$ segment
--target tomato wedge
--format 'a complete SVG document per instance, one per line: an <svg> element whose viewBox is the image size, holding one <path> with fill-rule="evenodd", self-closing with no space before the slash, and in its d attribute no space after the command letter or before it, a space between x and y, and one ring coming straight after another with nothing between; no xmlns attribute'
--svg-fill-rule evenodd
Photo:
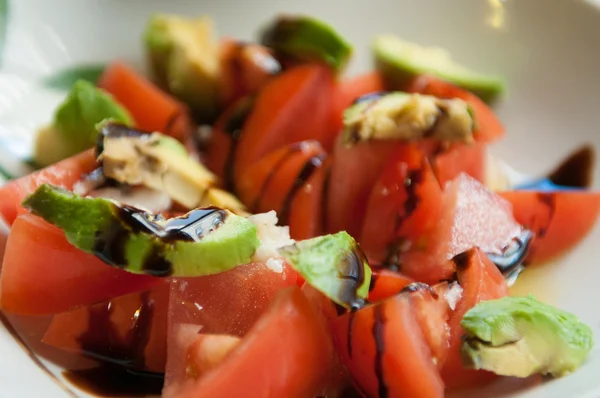
<svg viewBox="0 0 600 398"><path fill-rule="evenodd" d="M327 149L332 147L331 127L331 109L333 101L333 78L329 69L316 65L301 65L290 69L279 75L267 83L258 95L254 108L245 123L236 150L234 169L236 179L242 176L245 170L265 155L283 146L309 139L317 140Z"/></svg>
<svg viewBox="0 0 600 398"><path fill-rule="evenodd" d="M592 229L597 222L600 209L600 193L584 191L554 191L550 192L530 191L508 191L500 194L512 204L514 215L517 220L536 234L530 252L526 261L530 263L541 263L546 262L566 253L582 240Z"/></svg>
<svg viewBox="0 0 600 398"><path fill-rule="evenodd" d="M485 182L486 159L487 151L487 144L480 142L471 145L461 144L457 144L453 146L446 151L436 156L432 162L433 168L439 183L442 188L449 182L458 177L461 173L465 173L482 183Z"/></svg>
<svg viewBox="0 0 600 398"><path fill-rule="evenodd" d="M373 268L372 271L370 291L368 297L369 302L375 303L389 298L399 293L407 285L414 282L412 279L400 273L382 268Z"/></svg>
<svg viewBox="0 0 600 398"><path fill-rule="evenodd" d="M358 388L364 396L381 398L390 397L444 397L444 386L438 370L432 359L431 351L417 320L415 311L409 296L401 294L383 302L365 307L337 318L331 322L337 351L351 374Z"/></svg>
<svg viewBox="0 0 600 398"><path fill-rule="evenodd" d="M213 397L312 397L319 394L330 366L328 335L320 322L319 316L298 287L290 287L278 293L267 311L233 351L231 351L219 365L196 380L189 373L179 374L167 373L163 396L180 398Z"/></svg>
<svg viewBox="0 0 600 398"><path fill-rule="evenodd" d="M185 106L128 66L121 62L116 61L107 66L98 82L98 86L110 93L114 98L128 110L135 121L136 127L142 130L151 132L158 131L172 136L183 141L190 133L191 125L187 110Z"/></svg>
<svg viewBox="0 0 600 398"><path fill-rule="evenodd" d="M333 233L344 230L356 237L360 236L370 194L377 179L385 167L390 156L402 145L395 141L374 140L367 142L360 142L351 146L346 146L339 138L333 152L330 180L328 185L327 204L327 226L328 232Z"/></svg>
<svg viewBox="0 0 600 398"><path fill-rule="evenodd" d="M416 245L435 228L441 214L442 192L436 179L424 155L415 145L406 144L399 147L397 151L392 155L372 190L368 202L365 218L360 237L360 244L370 260L380 263L385 261L390 254L395 252L394 245Z"/></svg>
<svg viewBox="0 0 600 398"><path fill-rule="evenodd" d="M460 323L465 313L474 306L481 301L497 299L508 295L508 288L504 278L498 269L480 249L474 248L454 257L451 261L457 270L458 280L463 289L462 298L458 303L455 311L451 313L449 321L450 329L450 346L447 359L442 371L442 376L448 388L459 388L481 384L488 382L495 378L494 374L484 371L477 371L464 368L460 358L460 350L461 338L464 333Z"/></svg>
<svg viewBox="0 0 600 398"><path fill-rule="evenodd" d="M474 115L475 123L475 140L482 142L489 142L497 140L501 138L505 135L505 128L493 112L480 98L473 94L437 77L430 75L422 75L415 78L407 87L407 92L431 95L442 98L458 98L466 101L469 105Z"/></svg>
<svg viewBox="0 0 600 398"><path fill-rule="evenodd" d="M385 87L383 79L380 73L376 71L372 71L367 73L343 80L336 85L334 112L334 128L337 133L343 126L343 120L342 118L343 112L358 98L369 93L385 91Z"/></svg>
<svg viewBox="0 0 600 398"><path fill-rule="evenodd" d="M86 151L61 161L57 163L10 182L0 188L0 213L9 225L13 223L19 212L23 212L25 210L20 206L25 197L32 193L40 186L47 183L60 186L66 189L71 190L74 184L81 179L82 175L90 172L98 166L92 149Z"/></svg>
<svg viewBox="0 0 600 398"><path fill-rule="evenodd" d="M447 185L443 195L443 202L441 215L433 232L418 245L414 245L406 251L399 250L399 260L400 271L416 280L432 284L451 278L455 270L447 260L460 253L473 247L479 247L485 252L501 254L504 248L510 244L514 238L520 235L522 228L513 218L510 204L500 196L494 193L477 181L465 174L461 175Z"/></svg>
<svg viewBox="0 0 600 398"><path fill-rule="evenodd" d="M83 252L68 243L62 231L33 215L27 214L18 217L13 224L7 243L0 281L0 300L3 310L19 314L52 314L67 311L84 305L88 305L125 294L148 289L164 282L159 278L134 274L109 266L94 256Z"/></svg>
<svg viewBox="0 0 600 398"><path fill-rule="evenodd" d="M104 302L55 315L44 337L43 342L58 348L136 369L163 373L165 369L167 349L167 311L169 295L169 287L167 283L150 290L117 297Z"/></svg>

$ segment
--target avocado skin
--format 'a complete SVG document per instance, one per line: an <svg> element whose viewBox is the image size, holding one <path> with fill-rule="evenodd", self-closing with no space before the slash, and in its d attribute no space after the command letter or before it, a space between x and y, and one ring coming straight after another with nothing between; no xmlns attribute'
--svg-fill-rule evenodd
<svg viewBox="0 0 600 398"><path fill-rule="evenodd" d="M261 44L274 49L277 53L300 61L311 62L320 62L338 72L344 69L352 54L352 46L329 25L317 19L305 16L281 16L263 30L260 40Z"/></svg>
<svg viewBox="0 0 600 398"><path fill-rule="evenodd" d="M24 200L23 207L64 231L68 241L81 250L95 255L108 264L130 272L148 274L156 276L201 276L223 272L250 261L259 243L256 227L252 222L222 209L212 208L193 210L184 216L167 220L128 206L120 206L109 200L98 198L84 198L58 187L44 184Z"/></svg>
<svg viewBox="0 0 600 398"><path fill-rule="evenodd" d="M335 234L322 236L298 242L292 245L279 249L280 254L302 275L307 282L338 304L346 308L357 308L363 305L368 294L371 277L371 270L365 257L355 240L347 232L343 231Z"/></svg>
<svg viewBox="0 0 600 398"><path fill-rule="evenodd" d="M405 42L396 37L389 35L383 35L376 38L373 44L373 50L376 67L384 78L387 87L392 90L403 90L412 79L423 74L431 74L439 77L473 93L487 103L491 103L506 91L506 83L504 79L498 76L483 74L466 68L455 63L449 57L443 61L446 65L419 65L410 59L410 55L400 53L398 44L407 44L413 46L418 46L411 43ZM435 48L430 49L421 47L421 51L434 51L438 52L443 50Z"/></svg>
<svg viewBox="0 0 600 398"><path fill-rule="evenodd" d="M538 301L532 296L526 297L506 297L501 299L482 302L466 313L460 324L466 333L461 348L461 354L465 365L472 368L488 370L501 375L523 377L536 373L547 374L557 377L573 372L583 363L593 345L593 334L590 328L574 315Z"/></svg>

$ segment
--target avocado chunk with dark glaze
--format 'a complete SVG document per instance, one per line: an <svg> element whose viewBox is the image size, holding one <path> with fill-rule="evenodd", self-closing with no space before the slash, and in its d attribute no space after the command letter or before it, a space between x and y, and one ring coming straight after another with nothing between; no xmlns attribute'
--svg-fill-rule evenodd
<svg viewBox="0 0 600 398"><path fill-rule="evenodd" d="M128 112L107 93L88 82L80 80L76 82L71 91L63 102L56 110L52 124L41 129L38 133L35 145L34 156L36 163L43 167L78 153L95 145L97 134L95 125L105 119L110 119L127 125L132 123L132 119Z"/></svg>
<svg viewBox="0 0 600 398"><path fill-rule="evenodd" d="M340 232L335 234L322 236L297 242L292 245L281 248L279 252L304 278L310 284L341 306L348 308L356 308L362 306L368 294L371 277L371 270L365 257L355 240L345 232Z"/></svg>
<svg viewBox="0 0 600 398"><path fill-rule="evenodd" d="M421 74L432 74L474 93L487 102L492 100L505 91L505 83L501 77L476 72L456 63L451 57L450 53L444 49L436 47L423 47L416 44L404 41L392 35L383 35L376 38L373 44L373 51L377 67L393 89L402 89L413 78Z"/></svg>
<svg viewBox="0 0 600 398"><path fill-rule="evenodd" d="M344 129L342 139L346 144L351 145L361 141L376 140L390 140L413 141L429 138L447 142L454 142L473 143L474 120L467 103L459 99L442 99L431 96L398 92L367 96L346 109L343 116L344 122Z"/></svg>
<svg viewBox="0 0 600 398"><path fill-rule="evenodd" d="M574 315L538 301L530 295L529 297L506 297L501 299L481 302L465 314L461 324L466 334L461 349L463 363L470 368L487 370L503 376L527 377L536 373L549 374L556 377L565 375L574 371L583 363L593 345L592 330Z"/></svg>
<svg viewBox="0 0 600 398"><path fill-rule="evenodd" d="M147 24L144 36L145 43L152 70L160 84L178 98L189 106L195 116L201 121L210 121L216 114L219 99L218 95L219 83L219 54L218 45L213 36L213 24L211 19L207 17L191 19L173 15L157 14L150 18Z"/></svg>
<svg viewBox="0 0 600 398"><path fill-rule="evenodd" d="M304 16L280 16L261 33L261 44L274 49L276 53L299 61L323 63L338 72L344 69L352 53L352 46L331 26L315 18Z"/></svg>
<svg viewBox="0 0 600 398"><path fill-rule="evenodd" d="M81 197L60 188L45 184L24 200L23 207L64 231L68 241L81 250L95 255L108 264L133 273L142 273L158 276L201 276L223 272L250 261L260 243L255 224L249 220L222 209L214 208L195 209L183 216L169 219L142 211L133 207L121 205L106 199Z"/></svg>

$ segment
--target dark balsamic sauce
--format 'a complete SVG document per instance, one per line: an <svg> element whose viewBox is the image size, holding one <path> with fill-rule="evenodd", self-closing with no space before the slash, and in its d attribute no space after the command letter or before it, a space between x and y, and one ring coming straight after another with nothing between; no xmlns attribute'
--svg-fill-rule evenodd
<svg viewBox="0 0 600 398"><path fill-rule="evenodd" d="M490 253L486 253L487 255L497 267L505 277L514 276L522 271L523 264L526 258L529 253L531 244L534 236L533 232L529 230L523 230L520 236L514 238L512 242L502 250L502 254Z"/></svg>
<svg viewBox="0 0 600 398"><path fill-rule="evenodd" d="M589 188L592 183L592 175L595 156L595 152L593 146L589 145L585 145L577 150L564 160L561 163L548 177L551 182L559 186L577 188Z"/></svg>
<svg viewBox="0 0 600 398"><path fill-rule="evenodd" d="M322 167L325 156L321 154L316 156L315 156L308 160L300 171L285 199L280 212L279 223L281 225L289 225L289 214L293 200L299 191L308 181L319 168Z"/></svg>
<svg viewBox="0 0 600 398"><path fill-rule="evenodd" d="M471 262L471 259L474 253L475 249L471 249L461 253L460 253L454 256L451 261L455 264L457 271L462 271L467 269Z"/></svg>
<svg viewBox="0 0 600 398"><path fill-rule="evenodd" d="M134 370L145 367L145 349L149 341L154 313L154 303L147 291L141 295L140 305L131 315L132 325L123 337L110 318L115 306L111 301L90 307L88 325L87 329L77 340L85 356L102 361L100 366L89 369L68 371L64 373L66 379L79 388L97 395L110 397L160 395L165 377L162 373L141 372ZM106 345L107 340L110 344Z"/></svg>
<svg viewBox="0 0 600 398"><path fill-rule="evenodd" d="M192 210L184 216L169 219L160 224L156 222L160 219L134 207L123 205L118 208L118 220L112 223L110 227L97 232L92 252L105 262L117 267L122 267L127 263L126 254L127 244L134 233L144 233L151 234L165 242L170 243L178 241L191 242L198 241L218 228L224 223L228 213L221 209L213 207ZM172 264L165 258L160 246L156 245L150 254L146 256L142 267L145 273L155 276L169 276L172 272Z"/></svg>
<svg viewBox="0 0 600 398"><path fill-rule="evenodd" d="M116 138L129 137L133 138L145 136L149 136L150 134L130 127L124 124L116 122L110 122L103 125L98 136L98 140L96 146L96 157L103 153L104 149L104 140L107 138Z"/></svg>
<svg viewBox="0 0 600 398"><path fill-rule="evenodd" d="M537 194L538 200L548 208L548 219L545 225L541 226L538 226L537 235L539 238L543 238L547 233L550 225L554 216L556 208L556 198L554 194L545 192L541 192Z"/></svg>
<svg viewBox="0 0 600 398"><path fill-rule="evenodd" d="M89 369L67 371L63 373L65 379L78 388L88 393L103 397L131 397L160 396L164 382L164 374L138 373L118 365L106 363L100 366Z"/></svg>
<svg viewBox="0 0 600 398"><path fill-rule="evenodd" d="M345 283L343 283L339 293L339 300L345 303L348 303L353 310L359 309L365 305L365 301L358 296L358 290L363 284L365 279L364 266L366 262L366 258L359 246L355 245L352 250L348 251L343 259L337 264L338 272L338 277Z"/></svg>
<svg viewBox="0 0 600 398"><path fill-rule="evenodd" d="M266 191L268 188L270 183L278 171L282 168L284 164L288 162L293 154L297 152L302 150L302 144L294 144L289 146L286 153L278 160L274 166L269 172L266 177L261 186L260 193L251 205L249 210L256 211L260 208L262 198L265 197Z"/></svg>
<svg viewBox="0 0 600 398"><path fill-rule="evenodd" d="M385 349L384 333L384 329L386 321L385 312L385 304L377 305L373 308L373 315L374 319L372 331L373 339L375 343L374 371L378 382L378 398L387 398L388 394L388 389L385 380L383 365L383 357Z"/></svg>
<svg viewBox="0 0 600 398"><path fill-rule="evenodd" d="M225 164L224 177L225 188L228 190L233 192L235 188L234 179L234 169L235 155L237 151L237 146L242 134L243 127L254 106L254 98L248 97L242 102L240 104L223 127L223 131L231 137L231 142L227 160Z"/></svg>
<svg viewBox="0 0 600 398"><path fill-rule="evenodd" d="M431 295L434 299L438 300L438 295L431 287L431 286L425 283L419 282L414 282L407 285L402 289L400 293L407 293L409 294L414 293L425 292Z"/></svg>

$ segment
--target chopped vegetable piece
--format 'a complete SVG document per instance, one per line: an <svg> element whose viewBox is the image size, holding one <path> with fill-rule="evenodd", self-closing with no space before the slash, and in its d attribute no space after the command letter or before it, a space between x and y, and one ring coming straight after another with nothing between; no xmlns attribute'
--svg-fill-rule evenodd
<svg viewBox="0 0 600 398"><path fill-rule="evenodd" d="M61 189L44 184L23 202L24 206L64 231L69 242L85 252L94 254L108 264L135 273L144 273L156 276L200 276L222 272L242 264L248 263L260 243L254 223L229 211L216 208L196 209L183 216L166 220L162 218L129 206L119 206L113 202L102 198L83 198Z"/></svg>
<svg viewBox="0 0 600 398"><path fill-rule="evenodd" d="M574 315L538 301L530 295L529 297L508 297L479 303L465 314L461 322L461 327L465 330L466 338L463 342L461 352L464 364L475 369L485 369L504 376L527 377L535 373L548 374L558 377L571 373L583 363L593 346L593 334L591 328L582 322Z"/></svg>
<svg viewBox="0 0 600 398"><path fill-rule="evenodd" d="M310 62L320 62L339 72L343 70L352 53L352 46L344 39L329 25L315 18L304 16L281 16L263 31L261 39L262 44L272 48L278 53L296 60Z"/></svg>
<svg viewBox="0 0 600 398"><path fill-rule="evenodd" d="M422 74L432 74L474 93L487 102L491 101L505 90L505 83L500 77L478 73L456 63L445 49L434 47L423 47L416 44L404 41L391 35L383 35L376 38L373 45L375 59L379 70L395 89L403 88L413 78Z"/></svg>

